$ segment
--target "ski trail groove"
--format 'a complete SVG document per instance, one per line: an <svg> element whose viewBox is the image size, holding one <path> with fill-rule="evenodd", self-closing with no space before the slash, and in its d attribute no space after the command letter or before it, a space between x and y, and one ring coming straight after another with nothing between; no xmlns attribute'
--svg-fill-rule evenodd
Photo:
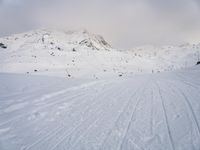
<svg viewBox="0 0 200 150"><path fill-rule="evenodd" d="M116 125L116 124L120 119L123 114L126 110L126 108L128 108L130 104L131 104L133 100L132 100L137 94L139 90L140 88L141 90L141 87L145 86L143 85L141 86L135 90L134 94L132 94L129 98L129 99L125 105L122 112L121 112L115 121L114 120L114 125L113 125L108 133L104 139L99 149L99 150L103 150L103 147L106 141L113 131L113 129Z"/></svg>
<svg viewBox="0 0 200 150"><path fill-rule="evenodd" d="M129 106L132 101L132 98L136 95L139 90L137 89L134 93L129 99L127 103L124 107L122 112L120 113L115 122L113 126L113 127L117 125L116 124L122 115L125 111L128 106ZM101 150L105 142L109 136L112 132L112 128L111 128L105 139L103 141L101 145L99 150Z"/></svg>
<svg viewBox="0 0 200 150"><path fill-rule="evenodd" d="M58 130L54 130L51 132L46 136L39 139L27 147L25 150L28 150L33 147L37 144L41 142L43 142L43 140L48 140L57 134L63 129L66 127L63 126L62 128L58 128ZM74 130L73 131L77 129L78 129L78 126L79 128L82 124L83 123L88 119L90 119L90 117L87 117L89 118L85 118L87 119L83 121L82 122L72 129L70 130ZM85 110L86 112L94 105L99 101L93 101L95 102L91 103L89 107ZM110 88L108 88L112 90L111 91L114 89ZM102 92L101 90L100 92ZM95 99L94 97L93 99ZM67 135L68 137L68 134Z"/></svg>
<svg viewBox="0 0 200 150"><path fill-rule="evenodd" d="M123 149L123 146L128 134L128 132L130 129L132 122L132 121L134 117L134 115L137 109L138 104L139 105L141 98L141 93L142 93L145 91L145 87L144 86L142 91L144 91L142 92L140 92L140 94L137 98L137 101L133 111L131 115L131 118L130 119L127 127L123 138L119 148L121 150Z"/></svg>
<svg viewBox="0 0 200 150"><path fill-rule="evenodd" d="M161 90L157 82L155 81L156 86L157 84L158 90L160 97L161 102L164 113L164 117L165 119L166 125L168 132L168 133L170 140L171 145L173 150L175 150L175 146L171 132L169 124L169 122L166 110L163 98L161 92Z"/></svg>
<svg viewBox="0 0 200 150"><path fill-rule="evenodd" d="M153 98L154 93L152 89L151 94L151 108L150 121L150 133L152 136L153 132L153 112L154 102L154 98L153 100L154 96Z"/></svg>
<svg viewBox="0 0 200 150"><path fill-rule="evenodd" d="M99 119L97 119L91 124L90 124L84 132L84 133L81 134L83 134L88 131L88 130L94 126L92 125L96 125L94 124L99 120L103 119L103 116L102 118L100 117L104 115L102 115L104 111L100 111L102 112L98 114L101 115L97 118ZM57 146L55 146L51 149L49 150L53 150L57 148L56 147L60 144L68 137L75 132L77 131L75 130L69 135L64 135L64 137L55 145ZM77 129L82 125L81 123L81 125L77 127ZM82 135L79 135L80 138ZM103 104L105 104L104 102ZM89 119L91 119L90 117ZM112 88L112 90L113 90L113 89ZM94 104L94 106L95 106L95 105ZM100 108L100 110L101 110L101 109Z"/></svg>
<svg viewBox="0 0 200 150"><path fill-rule="evenodd" d="M33 112L29 112L29 113L19 115L15 117L0 124L0 126L2 126L9 123L10 122L15 121L21 118L22 117L24 117L29 115ZM34 110L37 111L48 108L49 107L54 106L56 104L60 103L60 101L58 102L56 102L48 104L43 107L40 107L36 109ZM68 100L72 100L76 98L77 97L84 96L84 94L80 94L78 95L76 94L72 97L68 98ZM66 99L63 99L64 102Z"/></svg>
<svg viewBox="0 0 200 150"><path fill-rule="evenodd" d="M177 89L182 96L183 96L184 100L188 107L192 115L193 119L194 123L195 122L199 135L200 135L200 126L198 122L198 120L195 113L191 103L190 102L188 98L183 91L174 84L172 84L176 87L176 91ZM171 88L175 89L175 88L171 86Z"/></svg>

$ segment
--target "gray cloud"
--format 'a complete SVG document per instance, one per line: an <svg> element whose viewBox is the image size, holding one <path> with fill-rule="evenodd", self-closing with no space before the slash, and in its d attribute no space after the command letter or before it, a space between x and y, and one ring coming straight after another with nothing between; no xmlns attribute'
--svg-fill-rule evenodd
<svg viewBox="0 0 200 150"><path fill-rule="evenodd" d="M137 45L150 44L179 44L186 41L193 42L200 41L200 6L198 0L123 0L56 0L11 0L0 0L0 19L2 23L0 23L0 36L7 35L40 27L51 26L60 26L68 28L86 28L91 31L103 35L113 46L120 48L130 48Z"/></svg>

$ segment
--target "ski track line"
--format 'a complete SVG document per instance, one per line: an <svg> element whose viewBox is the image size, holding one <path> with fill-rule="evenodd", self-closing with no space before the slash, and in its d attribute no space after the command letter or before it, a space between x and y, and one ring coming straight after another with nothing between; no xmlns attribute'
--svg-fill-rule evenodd
<svg viewBox="0 0 200 150"><path fill-rule="evenodd" d="M35 111L38 111L49 107L53 105L58 104L62 102L66 101L66 100L64 96L66 95L64 95L63 96L64 99L61 101L57 101L59 102L54 101L53 103L47 104L45 106L37 108ZM31 113L26 114L28 113L20 115L18 115L18 116L11 119L7 121L0 124L0 126L2 126L8 123L16 120L24 116L27 116L31 114ZM52 101L54 97L57 96L58 96L58 92L54 92L53 94L55 94L55 93L57 94L52 97L47 96L46 98L46 95L42 96L41 99L43 101L48 99L52 99ZM80 94L79 92L79 95L76 94L71 97L69 97L68 101L71 100L75 99L75 98L80 96L84 96L86 94L82 94L86 92L84 91ZM66 94L64 93L62 92L65 90L60 90L62 91L61 94L63 94ZM66 91L66 93L67 94L68 91Z"/></svg>
<svg viewBox="0 0 200 150"><path fill-rule="evenodd" d="M45 98L47 99L43 99L43 100L39 102L44 102L46 100L50 100L47 102L53 102L54 104L58 103L52 100L56 97L47 97ZM26 108L34 105L38 105L38 102L40 101L36 101L35 100L31 101L30 103L28 103ZM70 94L66 92L66 93L61 94L56 96L57 97L64 98L66 96L68 95L66 94ZM18 103L13 104L16 105L20 104L27 101L24 101L26 100L20 102ZM86 91L83 91L79 93L80 95ZM42 104L41 106L41 103L39 107L42 108L40 107L45 105ZM6 108L6 109L10 107L12 107L12 105L11 105ZM22 109L17 109L17 111L21 110ZM9 113L13 113L11 112L6 112ZM1 114L0 116L3 115L5 114ZM49 103L49 105L51 104L53 103Z"/></svg>
<svg viewBox="0 0 200 150"><path fill-rule="evenodd" d="M55 97L48 97L45 99L52 99L53 103L46 104L44 105L46 106L42 105L44 107L40 107L35 110L36 111L44 109L53 105L61 103L65 101L66 101L66 97L63 97L67 95L64 95L69 93L61 93L64 94L61 98L65 98L63 99L62 100L57 102L53 101L54 99L53 98ZM3 125L10 122L11 121L17 120L17 119L22 117L25 116L32 114L30 113L26 114L18 115L18 116L13 118L9 120L4 123L0 124L1 127ZM83 92L79 93L79 95L75 94L72 95L74 96L68 97L67 102L70 100L70 101L79 96L84 96L85 91L81 91ZM88 90L90 88L89 86ZM45 100L44 98L43 102ZM57 96L59 96L58 94Z"/></svg>
<svg viewBox="0 0 200 150"><path fill-rule="evenodd" d="M31 93L26 93L26 95L28 94L30 95L26 96L25 96L23 95L23 98L15 99L14 100L12 95L11 97L13 98L8 98L7 100L7 97L0 97L0 102L6 102L10 101L8 102L12 101L10 102L15 101L20 102L28 99L32 97L32 94L34 94L34 92L32 93L30 94ZM21 97L22 95L23 94L20 95Z"/></svg>
<svg viewBox="0 0 200 150"><path fill-rule="evenodd" d="M68 92L74 91L73 88L75 87L70 87L63 90L61 90L54 92L48 92L45 94L37 95L33 101L35 101L33 102L43 100L46 99L44 100L58 96L62 94L66 94ZM13 101L18 101L19 102L23 101L28 100L28 99L33 97L33 95L29 95L25 97L23 95L23 98L16 99ZM14 100L12 99L8 99L5 101L12 101ZM37 93L38 89L37 91L33 91L32 94ZM80 89L81 91L83 87L80 87ZM31 93L26 93L26 95L29 94Z"/></svg>
<svg viewBox="0 0 200 150"><path fill-rule="evenodd" d="M169 122L166 109L165 106L164 100L162 95L161 92L160 86L158 84L156 80L155 83L156 84L158 88L158 92L159 92L161 102L164 113L165 120L168 132L168 133L170 140L171 145L173 150L175 150L175 146L171 132L169 124Z"/></svg>
<svg viewBox="0 0 200 150"><path fill-rule="evenodd" d="M6 100L7 101L12 101L13 99L12 98L17 96L18 97L24 96L24 93L26 91L22 91L15 94L11 95L5 95L1 97L0 96L0 101L4 101L5 98ZM31 95L37 92L40 92L42 89L39 89L35 90L27 91L25 94L27 95ZM49 88L47 87L42 88L44 89L45 88ZM19 100L21 99L17 99L17 101Z"/></svg>
<svg viewBox="0 0 200 150"><path fill-rule="evenodd" d="M51 131L52 132L53 132L59 129L60 127L59 125L57 128ZM38 136L40 137L40 134L43 132L40 132ZM31 124L27 125L29 126L33 125ZM46 137L46 135L44 136L42 137ZM37 122L36 121L36 123L37 123ZM47 136L48 136L49 135L47 135Z"/></svg>
<svg viewBox="0 0 200 150"><path fill-rule="evenodd" d="M30 149L35 146L35 145L39 143L44 142L44 140L48 140L52 138L64 129L65 129L65 128L64 124L62 127L59 126L55 129L49 132L42 137L39 136L41 135L38 135L40 138L36 141L24 149L26 150ZM73 129L77 128L77 126L74 128L72 128L73 131ZM84 121L80 122L83 123L84 123ZM62 124L61 122L60 124Z"/></svg>
<svg viewBox="0 0 200 150"><path fill-rule="evenodd" d="M147 102L144 104L150 107L151 106L150 116L149 127L148 125L150 133L153 134L153 107L152 102L154 101L153 98L152 82L152 80L150 80L148 85L144 85L146 86L142 93L146 91L147 94L148 92L152 95L150 95L151 99L150 97L151 100L150 101L145 99L143 100ZM144 142L143 144L145 145L138 144L132 140L130 139L127 140L129 141L141 150L145 150L148 149L149 143L149 141L147 141L146 144L144 139L139 140ZM150 88L150 92L149 90ZM143 118L142 120L144 120Z"/></svg>
<svg viewBox="0 0 200 150"><path fill-rule="evenodd" d="M80 104L80 106L84 104L85 103L87 99L83 100L85 101L82 100L81 102L83 103L78 103L76 106L76 108L78 104L78 107ZM87 97L91 95L91 96L95 97L97 94L97 93L94 95L88 94L83 96L86 97ZM79 101L80 99L79 98L82 98L84 97L78 97L78 98L78 99L73 100L75 101ZM40 136L40 134L41 134L43 130L41 132L40 131L38 136ZM102 87L98 90L102 89L101 90L105 87ZM91 101L93 101L92 98ZM89 89L92 90L94 89ZM31 123L30 125L32 125ZM58 129L57 127L56 129ZM37 122L36 121L36 123L37 123Z"/></svg>
<svg viewBox="0 0 200 150"><path fill-rule="evenodd" d="M199 90L199 88L198 84L195 85L194 83L190 82L189 83L188 80L188 79L184 78L182 78L184 77L177 74L175 74L179 79L179 81L181 81L190 86L198 90ZM186 80L187 80L186 82L185 80Z"/></svg>
<svg viewBox="0 0 200 150"><path fill-rule="evenodd" d="M75 128L71 130L71 132L66 133L68 134L64 134L64 138L63 136L60 141L57 143L51 148L48 150L55 150L68 136L69 138L71 134L72 135L75 131L78 131L76 130L80 128L79 127L85 123L87 120L85 120L85 122L83 122ZM101 119L100 117L96 119L87 127L89 128L85 130L87 131L88 130L95 125L96 122ZM102 112L100 114L104 112L102 110ZM89 119L91 119L90 117Z"/></svg>
<svg viewBox="0 0 200 150"><path fill-rule="evenodd" d="M67 135L67 136L64 134L64 137L63 137L64 139L62 140L62 141L59 141L59 143L57 144L57 147L60 143L62 143L63 140L69 136L70 136L71 134L70 135ZM80 127L82 124L79 125L77 128L77 129L74 130L74 133L78 129L78 127ZM89 120L90 118L88 118ZM100 113L101 116L101 113ZM94 103L95 104L95 103ZM89 108L88 109L89 109ZM84 123L84 122L83 122ZM72 133L73 134L73 133Z"/></svg>
<svg viewBox="0 0 200 150"><path fill-rule="evenodd" d="M72 96L78 95L76 94L72 94L71 96L70 94L70 98L68 95L60 95L61 97L59 98L63 98L61 100L57 102L53 101L53 97L51 103L47 104L44 104L46 105L37 102L31 103L30 103L24 108L28 109L26 108L32 106L36 107L36 110L39 110L43 108L49 107L51 105L58 104L64 102L64 98L66 100L68 100L68 97L70 102L71 98L74 98ZM80 92L79 95L80 96L84 96L84 94L83 93L85 92ZM40 105L40 106L37 105L41 104ZM66 94L68 94L67 92ZM42 102L44 102L43 100ZM19 111L18 109L17 111ZM8 113L10 113L9 111ZM13 113L12 111L11 113ZM21 111L20 113L22 113Z"/></svg>
<svg viewBox="0 0 200 150"><path fill-rule="evenodd" d="M139 88L136 90L135 90L134 94L132 94L127 102L122 110L123 110L119 115L115 121L113 126L108 133L102 143L99 150L102 150L103 146L108 138L110 136L113 131L113 129L116 125L116 124L120 119L122 115L126 110L126 109L130 104L132 101L132 97L133 99L135 95L136 96L137 93L141 87Z"/></svg>
<svg viewBox="0 0 200 150"><path fill-rule="evenodd" d="M26 147L26 149L24 150L28 150L37 144L41 142L43 142L44 138L46 139L44 140L47 140L51 138L55 135L59 133L59 132L66 127L63 126L62 128L58 128L58 130L54 130L52 131L47 135L46 135L43 137L39 139L30 145L31 146ZM95 101L91 104L90 105L85 111L86 112L94 105L95 105L97 101ZM86 119L90 119L90 117L87 118L75 127L72 129L78 128L81 124L85 122ZM100 94L100 92L102 92L101 90L99 93L99 94L96 95L99 95ZM95 99L94 97L93 99ZM83 113L82 115L84 115Z"/></svg>
<svg viewBox="0 0 200 150"><path fill-rule="evenodd" d="M54 132L58 131L60 129L60 127L58 127L55 129L53 131L49 132L50 133L54 134ZM39 133L39 135L38 135L40 138L39 139L42 139L40 136L40 135L42 132ZM47 135L47 134L45 136L42 137L45 138L46 136L51 135L49 134ZM85 95L86 97L90 95ZM48 129L48 127L46 129ZM80 100L80 99L77 99ZM44 129L42 130L43 131ZM62 124L62 122L61 123ZM80 98L80 97L79 97ZM82 97L81 98L82 98ZM84 103L83 103L84 104ZM63 128L64 128L64 127Z"/></svg>
<svg viewBox="0 0 200 150"><path fill-rule="evenodd" d="M190 102L188 98L183 91L174 84L173 84L176 88L177 91L179 91L179 93L183 96L184 100L188 107L193 117L193 121L195 122L199 135L200 135L200 126L198 122L198 120L196 116L193 108L191 103ZM171 86L171 88L173 88L175 90L175 88ZM175 95L176 93L174 90Z"/></svg>
<svg viewBox="0 0 200 150"><path fill-rule="evenodd" d="M49 88L49 86L45 86L45 87L35 90L27 91L26 93L25 91L18 93L17 94L9 95L1 97L0 96L0 101L5 101L3 99L8 99L6 101L12 101L13 99L12 98L16 96L19 97L23 96L24 98L24 92L25 92L26 96L27 95L31 95L41 91L42 89ZM42 92L41 93L43 95L47 95ZM22 99L17 99L17 101L21 100ZM48 95L48 93L50 92L46 91ZM28 96L31 97L33 96ZM53 87L52 85L51 87ZM69 88L71 88L70 86ZM16 102L16 99L15 100Z"/></svg>
<svg viewBox="0 0 200 150"><path fill-rule="evenodd" d="M25 124L27 125L22 127L26 127L26 128L34 124L37 124L38 122L39 121L44 118L39 118L39 120L37 120L37 122L28 124ZM78 99L73 100L76 101L81 100L79 98L82 98L90 96L91 95L84 94L86 95L82 95L81 97L78 97ZM39 133L39 136L43 130L41 132L37 132Z"/></svg>
<svg viewBox="0 0 200 150"><path fill-rule="evenodd" d="M24 94L24 92L26 92L26 94L33 94L37 92L43 90L41 89L46 89L47 88L48 90L49 87L64 88L61 86L62 87L58 86L55 86L58 84L52 84L48 85L45 85L38 88L38 86L41 86L39 85L35 85L33 86L37 88L29 89L33 87L32 86L30 87L31 86L27 87L23 87L24 90L28 88L28 90L26 91L24 91L23 90L15 92L11 95L12 94L6 95L5 95L2 97L0 98L11 98L17 96L23 96ZM70 86L67 88L71 88L77 86L79 86L75 84L75 85ZM83 83L79 85L85 84Z"/></svg>
<svg viewBox="0 0 200 150"><path fill-rule="evenodd" d="M194 78L192 78L189 76L185 77L187 76L183 74L183 75L179 73L179 77L183 79L184 81L187 80L187 82L196 86L197 86L198 89L200 89L200 84L196 84L199 83L200 83L200 80L195 80L195 84L193 81ZM197 78L196 76L195 78ZM199 75L198 74L198 76L199 76Z"/></svg>
<svg viewBox="0 0 200 150"><path fill-rule="evenodd" d="M193 83L184 82L186 81L183 79L183 77L178 76L177 73L176 75L179 79L177 80L179 80L181 84L191 87L196 90L199 91L200 91L199 87L195 87L197 86ZM168 82L172 82L172 80L166 79ZM182 80L180 79L181 78L182 78Z"/></svg>
<svg viewBox="0 0 200 150"><path fill-rule="evenodd" d="M153 135L153 121L154 109L153 111L154 105L154 93L152 87L151 90L151 105L150 103L151 107L150 118L150 134Z"/></svg>
<svg viewBox="0 0 200 150"><path fill-rule="evenodd" d="M191 72L187 72L180 71L176 73L180 75L181 75L181 72L184 77L186 72L187 73L187 75L190 79L194 79L190 77L192 76L188 76L188 74L189 74L196 78L197 77L200 75L197 71L197 73ZM198 79L197 80L199 83L200 81L199 79Z"/></svg>
<svg viewBox="0 0 200 150"><path fill-rule="evenodd" d="M75 91L80 89L81 90L88 86L89 87L93 86L100 83L104 83L109 84L104 81L97 81L99 82L94 81L94 82L80 84L81 85L72 86L65 89L59 90L55 92L47 92L46 94L42 94L42 96L37 95L39 96L39 100L46 99L44 98L50 97L54 97L58 95L64 94L69 91L69 92L74 91L75 93ZM27 92L26 95L28 94L33 94L39 91L41 91L41 89L37 89L36 91ZM31 96L29 95L24 98L23 97L22 100L26 100L31 97L33 96L31 95ZM6 101L13 101L13 100L12 97L11 99L7 99ZM15 99L14 101L20 101L21 99L17 99L17 100ZM0 97L0 102L2 98L3 98L5 97ZM19 95L18 96L24 95L24 93ZM28 98L26 99L25 99L26 97ZM36 98L35 98L36 100L38 99Z"/></svg>
<svg viewBox="0 0 200 150"><path fill-rule="evenodd" d="M10 122L15 121L21 118L22 117L28 116L28 115L32 114L32 112L28 112L30 113L22 114L17 116L12 118L12 119L6 121L0 124L0 126L2 126L9 123ZM53 103L52 103L48 105L48 104L43 107L36 108L35 111L37 111L48 108L48 107L53 106L56 104L57 104L61 101ZM76 97L83 96L85 95L83 94L78 94L80 95L75 94L77 95L69 98L68 99L68 100L72 100L76 98ZM63 99L62 102L66 100L67 99Z"/></svg>
<svg viewBox="0 0 200 150"><path fill-rule="evenodd" d="M199 91L200 91L200 89L197 87L196 86L194 83L190 83L183 81L185 80L180 79L181 78L180 76L176 75L179 79L176 79L175 81L179 81L181 84L191 87L196 90ZM165 79L166 81L171 82L175 80L168 79ZM164 79L160 79L161 80L165 81L164 80Z"/></svg>
<svg viewBox="0 0 200 150"><path fill-rule="evenodd" d="M195 84L193 82L192 82L194 78L191 78L191 76L187 75L187 78L185 74L182 74L178 72L177 71L176 75L183 79L183 80L188 82L191 83ZM198 80L194 80L197 81L198 81L198 83L200 82L200 80L196 79ZM200 86L200 84L198 84L196 84L196 86ZM198 76L200 75L196 75L195 78ZM196 83L197 83L197 82L194 82Z"/></svg>
<svg viewBox="0 0 200 150"><path fill-rule="evenodd" d="M131 117L129 121L128 125L124 134L124 136L122 140L119 148L121 149L119 150L122 150L123 146L128 134L128 132L130 129L134 115L137 109L137 107L139 104L141 100L141 96L142 98L141 93L143 93L145 91L147 86L142 88L144 89L141 91L144 91L139 93L141 94L137 97L137 101L133 111L131 115Z"/></svg>
<svg viewBox="0 0 200 150"><path fill-rule="evenodd" d="M105 112L104 111L103 109L102 113L98 114L100 115L97 120L96 120L90 125L89 126L84 132L83 134L78 137L80 137L84 135L85 132L86 134L88 130L93 127L95 123L99 120L105 119L102 117L102 118L100 117L104 115L101 115ZM55 150L57 146L61 144L63 141L64 143L64 141L67 137L71 135L72 134L65 136L60 140L62 141L60 141L51 149L49 150ZM108 104L104 102L104 103L101 104L106 105ZM101 109L103 107L100 107L100 111ZM114 89L116 88L112 88L112 90ZM103 96L108 96L106 95L105 95ZM80 127L82 125L81 123ZM76 131L75 129L74 133Z"/></svg>
<svg viewBox="0 0 200 150"><path fill-rule="evenodd" d="M81 139L84 137L85 134L87 134L86 132L85 134L81 135L81 137L79 139L77 139L71 147L70 149L72 149L73 150L73 147L75 147L79 141L81 141ZM118 115L117 120L119 119L122 114L125 111L125 109L127 107L127 105L130 102L130 100L128 100L128 103L125 104L125 107L123 107L123 109L122 108L123 112L122 112ZM120 97L118 97L117 101L118 101L118 99L120 99L121 98L121 94ZM127 92L128 91L128 88L126 90L123 90ZM115 126L115 124L117 121L114 121L115 122L114 125ZM122 94L125 95L125 92ZM104 118L102 118L102 121ZM112 129L112 127L111 128ZM118 95L119 96L119 95ZM130 98L129 98L130 99ZM88 131L88 130L87 130Z"/></svg>
<svg viewBox="0 0 200 150"><path fill-rule="evenodd" d="M152 81L151 80L150 85L151 86L146 90L149 92L151 99L150 97L150 101L147 101L150 108L151 105L150 115L150 119L149 124L148 128L149 126L149 132L153 137L154 139L155 137L156 136L158 138L160 138L155 135L153 135L154 131L153 121L154 115L154 93L153 88L154 86ZM143 144L145 145L139 145L137 144L133 141L129 139L130 142L141 149L141 150L145 150L148 149L149 145L152 141L153 140L148 141L150 140L145 141L147 142ZM142 141L146 142L143 140L145 139L141 140ZM160 139L157 140L159 140L160 143ZM150 92L149 90L150 87Z"/></svg>

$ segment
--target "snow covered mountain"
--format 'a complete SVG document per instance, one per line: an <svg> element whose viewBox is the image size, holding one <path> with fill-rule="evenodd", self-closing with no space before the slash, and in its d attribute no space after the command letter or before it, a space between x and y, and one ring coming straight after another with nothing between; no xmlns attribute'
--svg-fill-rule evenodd
<svg viewBox="0 0 200 150"><path fill-rule="evenodd" d="M68 31L51 29L43 29L39 30L31 31L30 32L19 34L4 38L4 42L6 42L10 47L11 48L19 49L20 48L28 48L25 46L30 46L28 45L34 46L38 48L37 46L41 46L40 48L52 49L56 49L61 50L67 47L67 48L72 47L74 48L79 47L88 47L94 50L101 50L99 49L107 50L111 49L111 46L99 35L90 34L87 30Z"/></svg>
<svg viewBox="0 0 200 150"><path fill-rule="evenodd" d="M97 78L117 76L129 76L138 73L153 73L172 70L194 66L197 62L198 54L200 51L200 45L191 45L189 44L175 47L171 46L155 47L151 46L145 47L138 47L128 51L122 51L114 49L106 42L102 36L92 34L85 30L71 31L48 29L40 29L42 30L37 30L2 38L0 38L0 72L9 72L33 74L59 76L73 78L81 77L82 78Z"/></svg>

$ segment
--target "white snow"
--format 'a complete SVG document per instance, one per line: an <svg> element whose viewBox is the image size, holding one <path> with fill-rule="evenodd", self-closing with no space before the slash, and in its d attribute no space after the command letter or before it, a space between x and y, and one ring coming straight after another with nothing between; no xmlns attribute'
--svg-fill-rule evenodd
<svg viewBox="0 0 200 150"><path fill-rule="evenodd" d="M150 75L137 75L127 78L115 78L108 80L96 80L92 81L78 80L68 80L61 78L12 74L0 74L1 91L0 100L0 150L59 150L61 149L76 150L91 149L116 150L149 149L158 150L162 149L172 150L179 149L184 150L193 149L200 150L200 103L199 99L200 83L199 77L200 73L200 67L195 67L191 69L167 73L163 73Z"/></svg>
<svg viewBox="0 0 200 150"><path fill-rule="evenodd" d="M110 77L122 75L125 76L129 76L133 74L144 73L154 73L179 69L194 66L197 62L200 51L200 46L189 44L178 46L171 46L155 47L151 46L137 47L129 51L125 50L121 51L112 48L101 36L92 34L85 30L75 31L70 31L47 29L41 29L11 36L0 39L0 42L7 46L7 49L0 48L0 72L11 72L26 74L32 74L54 76L76 78L84 78L92 79Z"/></svg>
<svg viewBox="0 0 200 150"><path fill-rule="evenodd" d="M142 47L127 51L121 51L113 49L110 45L105 42L102 37L91 34L84 30L71 32L52 30L39 30L0 39L0 43L6 44L7 48L0 48L0 150L118 150L200 150L200 77L200 66L193 66L197 63L199 47L198 45L184 45L176 47Z"/></svg>

